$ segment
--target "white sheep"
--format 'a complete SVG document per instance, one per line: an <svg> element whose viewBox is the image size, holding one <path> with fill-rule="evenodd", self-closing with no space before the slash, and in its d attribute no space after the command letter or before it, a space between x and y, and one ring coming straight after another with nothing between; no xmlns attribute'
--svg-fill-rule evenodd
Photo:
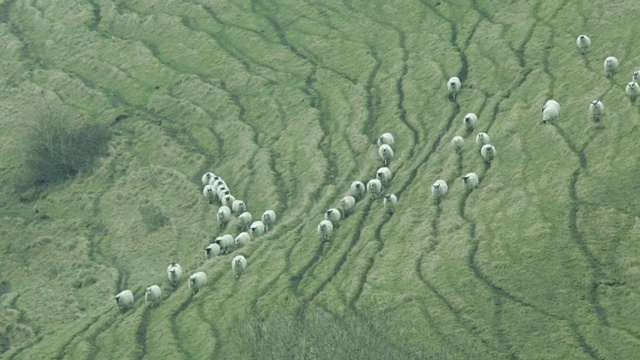
<svg viewBox="0 0 640 360"><path fill-rule="evenodd" d="M599 121L605 114L605 109L603 104L602 101L598 100L594 100L590 102L589 107L589 114L592 119L596 121Z"/></svg>
<svg viewBox="0 0 640 360"><path fill-rule="evenodd" d="M134 303L134 298L133 293L129 290L124 290L112 298L115 300L115 303L118 308L121 312L124 312L133 307Z"/></svg>
<svg viewBox="0 0 640 360"><path fill-rule="evenodd" d="M382 184L380 180L376 179L371 179L367 184L367 192L371 194L371 198L374 199L379 195L382 189Z"/></svg>
<svg viewBox="0 0 640 360"><path fill-rule="evenodd" d="M356 201L354 197L352 196L347 196L343 198L342 198L340 202L340 208L342 211L343 216L344 214L344 218L347 218L353 211Z"/></svg>
<svg viewBox="0 0 640 360"><path fill-rule="evenodd" d="M268 232L271 228L276 222L276 215L275 211L271 210L267 210L263 213L261 218L265 228L265 232Z"/></svg>
<svg viewBox="0 0 640 360"><path fill-rule="evenodd" d="M395 209L397 205L397 199L396 195L392 194L386 194L384 197L383 204L386 210L386 211L389 215L393 215L395 211Z"/></svg>
<svg viewBox="0 0 640 360"><path fill-rule="evenodd" d="M234 200L231 207L232 212L237 215L246 212L246 205L244 201L240 200Z"/></svg>
<svg viewBox="0 0 640 360"><path fill-rule="evenodd" d="M629 82L626 87L625 91L626 93L632 101L635 101L636 97L640 94L640 87L637 82Z"/></svg>
<svg viewBox="0 0 640 360"><path fill-rule="evenodd" d="M231 211L229 207L224 205L220 206L217 212L216 216L219 223L220 229L224 229L229 221L231 217Z"/></svg>
<svg viewBox="0 0 640 360"><path fill-rule="evenodd" d="M619 65L619 62L617 58L612 56L610 56L605 59L604 64L604 70L610 78L615 72L616 72Z"/></svg>
<svg viewBox="0 0 640 360"><path fill-rule="evenodd" d="M341 218L341 214L339 210L335 208L331 208L326 211L324 215L326 221L327 220L332 221L332 225L337 226L337 224Z"/></svg>
<svg viewBox="0 0 640 360"><path fill-rule="evenodd" d="M253 238L260 236L265 233L265 227L262 221L256 221L251 224L250 229L250 233Z"/></svg>
<svg viewBox="0 0 640 360"><path fill-rule="evenodd" d="M591 41L589 37L585 35L579 35L577 39L576 40L576 44L582 54L585 54L587 49L591 46Z"/></svg>
<svg viewBox="0 0 640 360"><path fill-rule="evenodd" d="M383 144L379 147L378 152L378 154L383 161L384 166L387 166L394 156L393 149L387 144Z"/></svg>
<svg viewBox="0 0 640 360"><path fill-rule="evenodd" d="M218 188L222 186L227 186L224 180L223 180L218 177L217 179L216 179L212 182L210 182L210 186L211 184L214 188L217 195Z"/></svg>
<svg viewBox="0 0 640 360"><path fill-rule="evenodd" d="M241 230L245 231L249 229L249 227L253 221L251 213L246 211L244 212L238 216L240 230Z"/></svg>
<svg viewBox="0 0 640 360"><path fill-rule="evenodd" d="M210 204L215 199L217 195L213 186L211 185L205 185L202 194L203 192L203 195L208 201Z"/></svg>
<svg viewBox="0 0 640 360"><path fill-rule="evenodd" d="M236 200L234 196L229 194L224 196L221 202L222 205L226 206L231 208Z"/></svg>
<svg viewBox="0 0 640 360"><path fill-rule="evenodd" d="M393 135L390 133L384 133L379 137L377 141L377 145L380 146L384 144L390 145L390 146L394 145L395 140L394 139Z"/></svg>
<svg viewBox="0 0 640 360"><path fill-rule="evenodd" d="M249 233L247 232L241 232L234 240L236 248L244 247L245 246L251 241L251 237Z"/></svg>
<svg viewBox="0 0 640 360"><path fill-rule="evenodd" d="M437 180L432 186L432 194L435 198L436 204L439 204L441 198L446 194L448 190L448 186L444 180Z"/></svg>
<svg viewBox="0 0 640 360"><path fill-rule="evenodd" d="M220 180L221 182L222 180L219 176L215 175L214 176L210 178L209 183L210 185L214 185L216 181Z"/></svg>
<svg viewBox="0 0 640 360"><path fill-rule="evenodd" d="M478 145L481 147L486 144L490 143L490 138L488 134L484 132L479 132L481 133L478 133L475 140L477 145Z"/></svg>
<svg viewBox="0 0 640 360"><path fill-rule="evenodd" d="M453 141L452 139L452 144L457 152L459 153L462 151L464 144L464 138L461 136L454 136Z"/></svg>
<svg viewBox="0 0 640 360"><path fill-rule="evenodd" d="M221 249L221 253L227 254L231 251L232 251L235 245L235 240L232 235L228 234L226 234L222 236L215 239L214 243L215 243L219 245Z"/></svg>
<svg viewBox="0 0 640 360"><path fill-rule="evenodd" d="M211 257L215 257L219 255L221 251L221 249L220 245L216 243L212 243L205 248L205 259L210 259Z"/></svg>
<svg viewBox="0 0 640 360"><path fill-rule="evenodd" d="M496 151L494 146L490 144L485 144L481 149L481 154L487 164L488 164L494 159L496 155Z"/></svg>
<svg viewBox="0 0 640 360"><path fill-rule="evenodd" d="M476 114L472 113L467 113L463 119L463 123L468 132L472 132L476 126L478 121L478 118Z"/></svg>
<svg viewBox="0 0 640 360"><path fill-rule="evenodd" d="M455 101L456 99L457 94L461 88L461 83L459 78L457 77L451 77L447 83L447 88L451 98Z"/></svg>
<svg viewBox="0 0 640 360"><path fill-rule="evenodd" d="M551 123L555 123L560 116L561 110L561 106L557 101L553 100L548 100L543 107L542 112L543 116L542 120L543 124Z"/></svg>
<svg viewBox="0 0 640 360"><path fill-rule="evenodd" d="M383 167L378 169L376 173L376 177L381 183L383 187L387 187L392 176L392 174L389 168L387 167Z"/></svg>
<svg viewBox="0 0 640 360"><path fill-rule="evenodd" d="M153 307L158 305L161 299L161 288L157 285L153 285L145 289L145 302L149 303L150 307Z"/></svg>
<svg viewBox="0 0 640 360"><path fill-rule="evenodd" d="M230 195L231 195L230 189L225 185L222 185L217 188L216 193L217 196L219 201L222 202L225 196Z"/></svg>
<svg viewBox="0 0 640 360"><path fill-rule="evenodd" d="M204 174L201 179L203 185L207 185L210 184L210 180L217 175L211 172L208 172Z"/></svg>
<svg viewBox="0 0 640 360"><path fill-rule="evenodd" d="M361 181L353 181L350 187L350 195L354 197L357 200L361 200L364 195L366 191L366 189L364 185Z"/></svg>
<svg viewBox="0 0 640 360"><path fill-rule="evenodd" d="M247 265L247 261L245 257L241 255L237 255L232 261L232 269L236 275L236 278L239 278L244 272Z"/></svg>
<svg viewBox="0 0 640 360"><path fill-rule="evenodd" d="M207 280L207 276L205 272L196 272L189 277L189 282L188 286L192 291L192 296L198 293L201 288L206 284Z"/></svg>
<svg viewBox="0 0 640 360"><path fill-rule="evenodd" d="M465 190L470 191L477 187L479 181L478 177L476 173L471 172L462 177L465 186Z"/></svg>
<svg viewBox="0 0 640 360"><path fill-rule="evenodd" d="M176 287L181 278L183 273L182 268L177 262L173 262L168 266L167 271L167 275L170 282L173 287Z"/></svg>
<svg viewBox="0 0 640 360"><path fill-rule="evenodd" d="M329 241L333 230L333 226L330 220L322 220L319 224L317 228L317 231L320 236L322 241Z"/></svg>
<svg viewBox="0 0 640 360"><path fill-rule="evenodd" d="M631 81L634 82L638 82L639 79L640 81L640 70L636 70L638 71L633 72Z"/></svg>

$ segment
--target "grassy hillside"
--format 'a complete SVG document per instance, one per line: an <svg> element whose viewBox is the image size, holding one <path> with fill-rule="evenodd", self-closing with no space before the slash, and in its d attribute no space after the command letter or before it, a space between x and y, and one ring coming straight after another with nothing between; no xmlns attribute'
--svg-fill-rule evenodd
<svg viewBox="0 0 640 360"><path fill-rule="evenodd" d="M630 102L624 91L633 71L640 69L638 12L636 1L505 1L489 0L337 1L212 1L132 0L44 1L0 0L0 288L0 358L139 359L353 358L632 359L640 349L640 220L640 197L637 193L639 173L640 102ZM60 182L39 183L25 165L35 120L49 108L62 109L74 124L108 125L112 135L107 152L91 168ZM279 220L273 231L231 254L204 261L203 247L224 232L237 236L236 219L222 232L217 228L216 208L202 197L201 175L210 170L221 176L256 218L268 208L276 211ZM359 201L355 213L336 227L331 241L322 245L315 230L326 209L337 206L353 180L369 181L381 165L375 139L385 131L395 134L393 178L388 189L400 197L396 214L387 216L380 199ZM208 286L192 298L185 282L172 290L164 271L176 259L188 274L206 271ZM488 131L498 159L486 166L474 141L478 131ZM555 126L541 124L541 106L551 97L562 104L562 117ZM126 288L135 293L135 308L121 315L111 297ZM144 289L154 283L162 286L163 302L153 310L144 304ZM588 103L601 98L608 111L600 125L587 118ZM437 178L446 180L450 190L437 206L429 189ZM247 272L237 281L229 263L237 253L248 258ZM456 102L449 101L445 83L452 76L460 76L463 86ZM466 194L460 177L473 170L480 178L479 188ZM619 72L609 79L602 70L605 56L620 58ZM467 134L461 120L468 111L478 114L478 129ZM589 34L593 44L583 57L574 43L578 34ZM450 145L455 134L467 139L460 155Z"/></svg>

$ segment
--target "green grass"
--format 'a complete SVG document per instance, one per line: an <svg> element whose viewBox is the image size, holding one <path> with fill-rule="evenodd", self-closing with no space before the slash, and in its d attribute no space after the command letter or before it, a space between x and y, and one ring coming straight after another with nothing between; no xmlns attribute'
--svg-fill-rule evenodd
<svg viewBox="0 0 640 360"><path fill-rule="evenodd" d="M640 350L640 271L638 169L639 102L630 103L623 88L640 64L636 2L419 0L399 2L371 1L86 1L40 2L9 0L0 3L0 202L0 357L9 359L310 358L362 358L367 351L382 358L631 359ZM64 107L87 124L108 125L113 133L107 152L91 168L61 182L33 189L25 178L25 146L29 139L28 128L46 106ZM219 234L216 211L202 196L201 175L208 170L223 177L236 197L246 202L255 219L266 209L275 209L279 220L272 232L232 254L204 261L203 247ZM380 199L359 201L354 214L339 224L330 242L321 245L315 229L327 208L337 206L353 180L369 181L381 165L375 143L383 131L395 134L393 178L388 191L400 196L396 215L386 216ZM166 266L178 260L187 275L199 270L208 273L207 287L192 298L184 281L174 290L166 278ZM474 141L477 131L489 132L498 158L487 168ZM540 108L551 97L562 103L562 116L556 126L542 126ZM119 314L111 297L126 288L134 291L135 308ZM597 98L603 100L608 112L601 125L587 119L588 102ZM438 207L430 196L430 187L436 179L446 179L450 190ZM144 305L144 288L159 284L164 294L159 308ZM455 103L448 100L445 83L450 76L460 76L464 87ZM247 273L236 281L229 264L236 253L248 257ZM480 187L466 195L460 176L473 171L480 176ZM620 58L619 73L606 78L601 63L609 54ZM467 135L461 118L470 111L479 115L478 129ZM574 42L581 33L591 36L592 46L583 57ZM456 154L449 143L456 134L467 139L462 155ZM235 219L225 231L237 235Z"/></svg>

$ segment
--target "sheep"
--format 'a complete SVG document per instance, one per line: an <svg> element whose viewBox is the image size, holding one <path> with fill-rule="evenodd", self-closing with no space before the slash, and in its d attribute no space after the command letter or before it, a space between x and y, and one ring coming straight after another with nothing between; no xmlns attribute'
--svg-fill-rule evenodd
<svg viewBox="0 0 640 360"><path fill-rule="evenodd" d="M561 106L557 101L553 100L548 100L543 107L542 111L543 115L543 121L542 119L543 124L554 123L560 116L561 110Z"/></svg>
<svg viewBox="0 0 640 360"><path fill-rule="evenodd" d="M218 188L222 186L227 186L224 180L223 180L219 178L215 180L214 179L213 183L209 183L214 187L217 195Z"/></svg>
<svg viewBox="0 0 640 360"><path fill-rule="evenodd" d="M381 183L383 187L387 187L392 176L392 174L389 168L387 167L382 167L381 169L380 167L376 173L376 177Z"/></svg>
<svg viewBox="0 0 640 360"><path fill-rule="evenodd" d="M444 180L437 180L432 186L432 194L435 198L436 204L440 204L440 198L441 198L446 194L448 190L448 186Z"/></svg>
<svg viewBox="0 0 640 360"><path fill-rule="evenodd" d="M332 225L337 226L338 221L341 219L341 214L339 210L335 208L331 208L326 211L324 215L326 221L327 220L332 221Z"/></svg>
<svg viewBox="0 0 640 360"><path fill-rule="evenodd" d="M212 203L213 199L216 197L216 193L214 187L211 185L205 185L203 191L203 196L207 199L209 203Z"/></svg>
<svg viewBox="0 0 640 360"><path fill-rule="evenodd" d="M245 269L247 265L247 261L245 257L241 255L237 255L232 261L232 269L234 272L236 276L236 278L238 278L243 274Z"/></svg>
<svg viewBox="0 0 640 360"><path fill-rule="evenodd" d="M219 180L222 181L222 180L219 176L215 175L210 179L208 184L212 185L216 184L214 183Z"/></svg>
<svg viewBox="0 0 640 360"><path fill-rule="evenodd" d="M246 205L244 201L240 200L234 200L231 207L232 212L237 215L246 212Z"/></svg>
<svg viewBox="0 0 640 360"><path fill-rule="evenodd" d="M240 230L241 230L245 231L249 229L249 227L253 221L251 213L246 211L244 212L238 216Z"/></svg>
<svg viewBox="0 0 640 360"><path fill-rule="evenodd" d="M222 206L223 205L231 208L236 200L235 197L229 194L226 194L221 201Z"/></svg>
<svg viewBox="0 0 640 360"><path fill-rule="evenodd" d="M340 208L342 211L343 216L344 214L344 218L347 218L352 212L356 202L355 198L352 196L345 196L347 197L342 198L340 202Z"/></svg>
<svg viewBox="0 0 640 360"><path fill-rule="evenodd" d="M462 151L464 143L464 138L460 136L455 136L452 141L452 144L456 151L456 152L460 153Z"/></svg>
<svg viewBox="0 0 640 360"><path fill-rule="evenodd" d="M251 224L250 229L250 233L253 238L260 236L265 232L265 227L262 221L256 221Z"/></svg>
<svg viewBox="0 0 640 360"><path fill-rule="evenodd" d="M585 35L579 35L577 39L576 40L576 44L582 55L583 54L584 55L591 44L591 41L589 37Z"/></svg>
<svg viewBox="0 0 640 360"><path fill-rule="evenodd" d="M262 224L263 222L265 228L265 232L268 232L275 223L276 221L276 213L272 210L266 210L262 215Z"/></svg>
<svg viewBox="0 0 640 360"><path fill-rule="evenodd" d="M246 245L251 241L251 237L249 233L247 232L241 232L234 240L236 248L244 247Z"/></svg>
<svg viewBox="0 0 640 360"><path fill-rule="evenodd" d="M333 230L333 226L330 220L322 220L319 224L317 228L317 231L320 236L322 241L329 241Z"/></svg>
<svg viewBox="0 0 640 360"><path fill-rule="evenodd" d="M145 289L145 302L148 302L151 308L152 307L156 306L159 304L161 297L161 288L157 285L153 285Z"/></svg>
<svg viewBox="0 0 640 360"><path fill-rule="evenodd" d="M631 101L635 101L636 97L640 94L640 87L637 82L629 82L627 85L625 90Z"/></svg>
<svg viewBox="0 0 640 360"><path fill-rule="evenodd" d="M216 193L217 196L219 201L222 202L225 196L227 195L231 195L229 188L225 185L222 185L217 188Z"/></svg>
<svg viewBox="0 0 640 360"><path fill-rule="evenodd" d="M192 292L191 296L193 296L198 293L201 288L206 284L207 280L207 276L205 272L196 272L189 277L189 283L188 285Z"/></svg>
<svg viewBox="0 0 640 360"><path fill-rule="evenodd" d="M203 186L206 185L210 184L210 180L217 175L211 172L208 172L204 174L201 179Z"/></svg>
<svg viewBox="0 0 640 360"><path fill-rule="evenodd" d="M396 195L392 194L386 194L384 197L383 204L386 210L387 214L392 215L394 214L397 203L397 199Z"/></svg>
<svg viewBox="0 0 640 360"><path fill-rule="evenodd" d="M356 199L357 201L362 199L366 191L366 189L364 185L361 181L353 181L350 187L350 195Z"/></svg>
<svg viewBox="0 0 640 360"><path fill-rule="evenodd" d="M220 229L224 229L229 221L231 216L231 211L229 207L224 205L220 207L219 208L217 212L217 219L219 223Z"/></svg>
<svg viewBox="0 0 640 360"><path fill-rule="evenodd" d="M124 290L112 298L115 300L115 303L118 308L121 312L124 312L133 307L134 303L134 298L133 293L129 290Z"/></svg>
<svg viewBox="0 0 640 360"><path fill-rule="evenodd" d="M494 159L496 155L496 151L494 146L490 144L485 144L481 149L481 154L487 164L488 164Z"/></svg>
<svg viewBox="0 0 640 360"><path fill-rule="evenodd" d="M173 262L168 266L167 271L167 275L170 282L173 287L176 287L178 283L182 277L182 268L177 262Z"/></svg>
<svg viewBox="0 0 640 360"><path fill-rule="evenodd" d="M638 82L639 79L640 81L640 70L635 71L632 75L632 79L630 80L633 82Z"/></svg>
<svg viewBox="0 0 640 360"><path fill-rule="evenodd" d="M456 99L457 94L459 91L461 87L461 83L459 78L457 77L451 77L447 83L447 87L449 94L453 101L457 100Z"/></svg>
<svg viewBox="0 0 640 360"><path fill-rule="evenodd" d="M490 143L490 138L488 134L484 132L481 132L477 134L476 139L476 144L480 146L481 147L485 145L486 144Z"/></svg>
<svg viewBox="0 0 640 360"><path fill-rule="evenodd" d="M384 166L387 166L391 160L392 160L394 155L393 150L388 144L383 144L379 147L378 152L378 154L383 161Z"/></svg>
<svg viewBox="0 0 640 360"><path fill-rule="evenodd" d="M463 119L463 123L468 132L472 132L476 125L478 121L476 114L472 113L467 113Z"/></svg>
<svg viewBox="0 0 640 360"><path fill-rule="evenodd" d="M380 180L376 179L371 179L367 184L367 192L371 194L371 199L375 199L378 196L382 189L382 184Z"/></svg>
<svg viewBox="0 0 640 360"><path fill-rule="evenodd" d="M477 186L479 181L478 177L476 173L471 172L462 177L466 190L469 191L473 190Z"/></svg>
<svg viewBox="0 0 640 360"><path fill-rule="evenodd" d="M602 101L598 100L594 100L590 102L589 107L589 114L591 118L595 121L599 121L601 118L605 113L605 109L603 104Z"/></svg>
<svg viewBox="0 0 640 360"><path fill-rule="evenodd" d="M607 74L609 78L610 77L616 72L619 65L619 62L617 58L612 56L610 56L605 59L604 64L604 70Z"/></svg>
<svg viewBox="0 0 640 360"><path fill-rule="evenodd" d="M221 246L217 243L212 243L205 248L205 260L206 260L219 255L221 251Z"/></svg>
<svg viewBox="0 0 640 360"><path fill-rule="evenodd" d="M219 245L221 249L221 253L228 254L233 248L235 244L233 236L229 234L226 234L222 236L215 239L214 243L218 244Z"/></svg>
<svg viewBox="0 0 640 360"><path fill-rule="evenodd" d="M390 133L384 133L379 137L377 141L377 145L380 147L381 145L386 144L391 146L394 145L395 140L394 139L393 135Z"/></svg>

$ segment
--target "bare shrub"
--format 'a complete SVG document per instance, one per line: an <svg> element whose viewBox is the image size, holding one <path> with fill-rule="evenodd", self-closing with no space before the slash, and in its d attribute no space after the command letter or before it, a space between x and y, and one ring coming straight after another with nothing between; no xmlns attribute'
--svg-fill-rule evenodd
<svg viewBox="0 0 640 360"><path fill-rule="evenodd" d="M44 107L32 123L27 125L27 135L25 143L24 161L25 169L30 185L45 185L58 182L74 176L81 172L89 172L95 164L98 158L106 154L108 149L108 143L112 135L110 128L105 124L81 123L73 120L73 114L68 110L62 107L49 105Z"/></svg>

